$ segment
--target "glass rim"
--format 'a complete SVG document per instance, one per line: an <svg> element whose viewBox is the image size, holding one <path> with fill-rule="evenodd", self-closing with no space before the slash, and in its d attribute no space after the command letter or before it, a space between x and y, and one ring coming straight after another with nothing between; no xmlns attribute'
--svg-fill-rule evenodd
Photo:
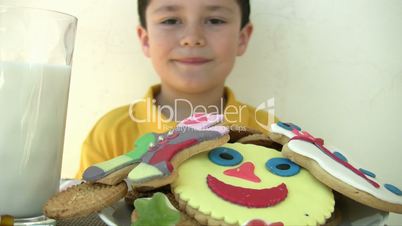
<svg viewBox="0 0 402 226"><path fill-rule="evenodd" d="M76 16L63 12L55 10L42 8L29 7L23 6L16 6L12 5L0 4L0 12L1 14L1 9L18 9L31 10L42 11L53 14L61 15L71 19L75 21L76 23L78 20L78 18Z"/></svg>

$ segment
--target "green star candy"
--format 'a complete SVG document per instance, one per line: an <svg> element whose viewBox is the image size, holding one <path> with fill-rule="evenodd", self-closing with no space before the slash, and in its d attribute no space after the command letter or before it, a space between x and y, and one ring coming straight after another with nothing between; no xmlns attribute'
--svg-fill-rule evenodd
<svg viewBox="0 0 402 226"><path fill-rule="evenodd" d="M172 226L178 223L180 219L180 212L173 207L170 203L166 196L162 193L158 192L153 195L152 198L141 198L134 201L135 210L137 214L138 218L131 226L151 226L155 225L162 226Z"/></svg>

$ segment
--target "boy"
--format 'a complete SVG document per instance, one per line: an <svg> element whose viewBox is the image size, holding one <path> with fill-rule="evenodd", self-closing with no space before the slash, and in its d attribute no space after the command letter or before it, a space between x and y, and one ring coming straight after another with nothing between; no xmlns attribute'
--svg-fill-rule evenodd
<svg viewBox="0 0 402 226"><path fill-rule="evenodd" d="M129 106L124 106L111 111L98 121L83 144L79 171L76 176L80 179L84 170L95 163L105 161L133 150L133 145L136 139L145 133L154 132L161 133L176 126L176 121L180 121L195 112L201 111L225 114L225 123L229 125L234 124L256 129L263 130L259 125L268 123L268 115L249 106L239 103L235 98L231 90L224 86L225 80L233 68L236 57L242 55L246 50L253 28L249 20L250 6L248 0L138 0L138 11L141 23L137 30L143 52L152 62L153 66L160 78L161 84L150 88L144 99L140 100Z"/></svg>

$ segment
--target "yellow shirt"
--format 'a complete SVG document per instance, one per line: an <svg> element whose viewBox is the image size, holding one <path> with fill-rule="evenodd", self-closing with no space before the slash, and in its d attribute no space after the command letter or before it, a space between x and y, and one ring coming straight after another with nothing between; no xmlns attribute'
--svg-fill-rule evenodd
<svg viewBox="0 0 402 226"><path fill-rule="evenodd" d="M76 179L81 179L81 176L85 169L96 163L105 161L113 158L132 150L136 139L146 133L152 132L161 133L173 128L176 126L176 122L168 120L165 116L160 113L153 101L155 93L160 92L160 85L150 87L143 99L136 101L136 103L117 108L108 113L97 122L82 145L80 164L79 169L76 175ZM264 111L256 111L255 108L237 101L233 93L229 88L225 87L226 105L224 110L225 116L224 124L229 125L235 124L259 130L264 133L268 133L268 131L262 127L268 123L268 114Z"/></svg>

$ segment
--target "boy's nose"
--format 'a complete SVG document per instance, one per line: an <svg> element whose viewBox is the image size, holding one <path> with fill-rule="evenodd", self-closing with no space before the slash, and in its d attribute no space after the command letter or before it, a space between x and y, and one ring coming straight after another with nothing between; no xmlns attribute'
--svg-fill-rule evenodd
<svg viewBox="0 0 402 226"><path fill-rule="evenodd" d="M261 182L261 179L257 176L255 175L254 171L255 167L253 163L249 162L246 162L236 168L225 170L224 173L226 175L239 178L253 182L257 183Z"/></svg>
<svg viewBox="0 0 402 226"><path fill-rule="evenodd" d="M201 28L188 28L183 37L181 38L180 42L181 46L186 47L201 47L205 46L206 42L204 37L203 36L201 31L199 29Z"/></svg>
<svg viewBox="0 0 402 226"><path fill-rule="evenodd" d="M196 41L188 40L183 40L181 43L182 46L191 47L198 47L206 45L204 44L206 43L202 40L194 40Z"/></svg>

